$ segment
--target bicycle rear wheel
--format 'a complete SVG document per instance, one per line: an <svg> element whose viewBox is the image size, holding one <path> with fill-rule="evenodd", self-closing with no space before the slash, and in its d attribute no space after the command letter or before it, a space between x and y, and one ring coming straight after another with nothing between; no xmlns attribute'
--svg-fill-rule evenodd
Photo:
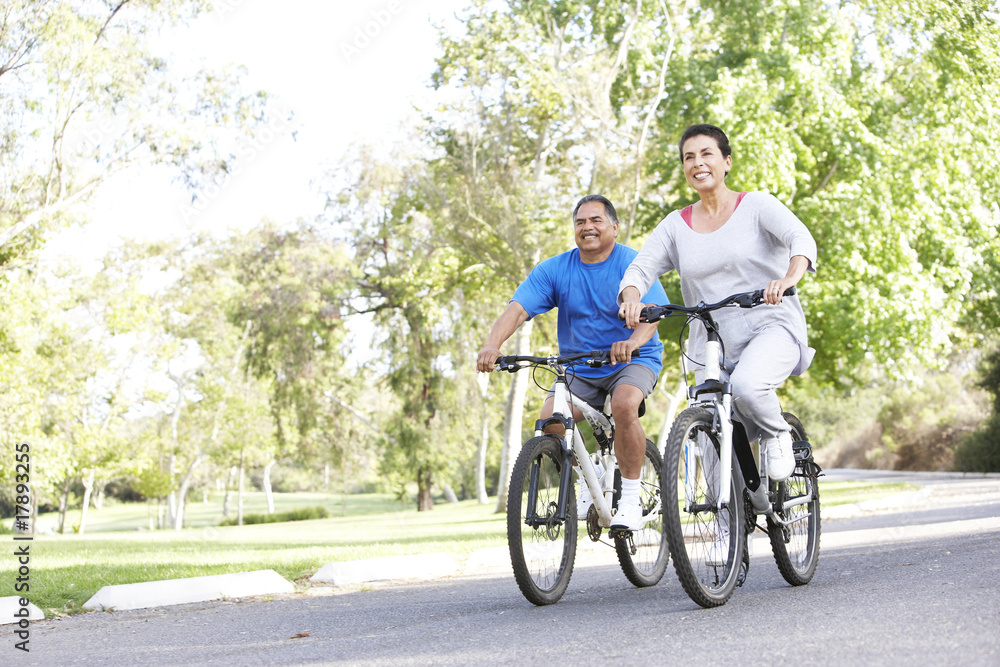
<svg viewBox="0 0 1000 667"><path fill-rule="evenodd" d="M669 561L669 550L663 521L661 487L662 458L653 441L646 440L646 450L640 478L640 498L644 515L653 517L639 530L633 532L628 536L615 535L614 542L619 561L626 578L636 587L645 587L655 585L662 577Z"/></svg>
<svg viewBox="0 0 1000 667"><path fill-rule="evenodd" d="M507 530L509 550L515 579L523 595L535 605L547 605L558 601L566 590L573 570L577 540L576 502L574 484L568 484L568 496L565 500L565 519L560 521L557 517L561 477L564 467L569 465L558 441L548 436L534 437L524 445L518 457L511 476L507 507Z"/></svg>
<svg viewBox="0 0 1000 667"><path fill-rule="evenodd" d="M768 532L774 557L779 570L785 580L793 586L808 584L814 574L818 563L821 523L818 482L808 466L804 467L797 461L796 469L788 479L782 482L769 482L775 505L784 509L778 510L778 515L785 524L774 521L770 516L767 520ZM806 441L807 437L800 421L789 413L782 413L791 428L793 441Z"/></svg>
<svg viewBox="0 0 1000 667"><path fill-rule="evenodd" d="M732 475L727 480L719 480L719 436L713 431L713 414L707 409L696 407L684 410L675 421L667 441L662 479L664 520L671 555L681 584L693 601L706 608L726 604L737 584L745 537L741 497L737 480L739 469L734 458ZM730 503L719 511L717 505L721 483L730 484Z"/></svg>

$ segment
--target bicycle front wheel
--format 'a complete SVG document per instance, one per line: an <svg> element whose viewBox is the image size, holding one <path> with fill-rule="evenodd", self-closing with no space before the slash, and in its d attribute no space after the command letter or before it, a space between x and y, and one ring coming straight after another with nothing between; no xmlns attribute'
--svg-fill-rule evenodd
<svg viewBox="0 0 1000 667"><path fill-rule="evenodd" d="M713 430L713 414L705 408L695 407L684 410L674 422L666 445L663 472L663 497L664 519L670 551L681 584L693 601L706 608L724 605L731 596L738 581L745 537L741 497L737 480L739 469L734 458L732 476L723 480L720 476L720 436ZM730 502L720 510L717 506L722 484L730 485Z"/></svg>
<svg viewBox="0 0 1000 667"><path fill-rule="evenodd" d="M627 579L637 587L654 586L662 577L668 564L669 552L663 520L661 488L662 458L654 443L646 439L646 451L640 477L640 498L646 522L641 529L626 536L616 535L614 539L616 550L621 567Z"/></svg>
<svg viewBox="0 0 1000 667"><path fill-rule="evenodd" d="M771 496L777 509L779 521L767 518L768 532L774 557L781 574L788 583L794 586L807 584L813 578L818 562L820 534L821 529L819 491L816 477L809 474L810 470L797 461L796 469L786 481L770 483ZM782 413L790 426L793 441L806 441L807 437L800 421L789 413Z"/></svg>
<svg viewBox="0 0 1000 667"><path fill-rule="evenodd" d="M558 441L548 436L534 437L524 445L518 457L511 476L507 507L507 530L509 550L515 579L523 595L535 605L547 605L557 602L567 589L573 570L577 540L576 502L574 484L568 484L568 496L565 500L565 517L561 521L557 515L561 478L564 470L569 464Z"/></svg>

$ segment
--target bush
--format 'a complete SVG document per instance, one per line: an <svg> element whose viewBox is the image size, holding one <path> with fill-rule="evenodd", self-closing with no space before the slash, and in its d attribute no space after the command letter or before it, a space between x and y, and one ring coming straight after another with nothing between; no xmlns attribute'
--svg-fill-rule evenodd
<svg viewBox="0 0 1000 667"><path fill-rule="evenodd" d="M304 508L270 514L248 514L243 517L243 523L244 525L320 519L329 518L329 513L325 507L319 506L314 507ZM223 520L219 526L231 526L237 524L237 520L234 516Z"/></svg>
<svg viewBox="0 0 1000 667"><path fill-rule="evenodd" d="M976 385L993 395L993 410L991 415L978 430L966 437L955 452L955 470L971 472L1000 472L1000 348L998 348L984 358L982 366L982 376Z"/></svg>
<svg viewBox="0 0 1000 667"><path fill-rule="evenodd" d="M983 428L969 435L955 451L955 470L970 472L1000 472L1000 415L994 415Z"/></svg>

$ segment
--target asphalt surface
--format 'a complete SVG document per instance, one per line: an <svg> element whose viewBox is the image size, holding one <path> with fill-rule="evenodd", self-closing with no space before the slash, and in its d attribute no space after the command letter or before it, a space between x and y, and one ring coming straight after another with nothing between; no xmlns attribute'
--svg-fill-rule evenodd
<svg viewBox="0 0 1000 667"><path fill-rule="evenodd" d="M11 625L1 630L8 637L0 646L0 665L177 665L204 664L501 665L527 662L582 665L637 664L740 664L750 661L806 661L819 665L938 665L942 663L1000 666L1000 477L911 477L922 489L881 501L824 509L820 564L810 585L791 588L778 575L765 537L758 533L748 581L724 607L705 611L687 599L671 566L658 586L636 590L623 576L611 548L581 550L568 592L556 605L535 608L520 595L507 566L437 580L366 585L343 590L329 588L268 600L238 600L123 612L92 613L31 623L31 653L14 650Z"/></svg>

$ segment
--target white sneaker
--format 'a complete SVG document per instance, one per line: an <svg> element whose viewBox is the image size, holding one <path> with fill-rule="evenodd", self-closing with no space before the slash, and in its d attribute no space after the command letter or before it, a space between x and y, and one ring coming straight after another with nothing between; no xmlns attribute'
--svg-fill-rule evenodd
<svg viewBox="0 0 1000 667"><path fill-rule="evenodd" d="M782 481L788 478L794 470L795 466L791 435L788 431L778 432L777 437L767 439L765 443L767 470L768 477L775 481Z"/></svg>
<svg viewBox="0 0 1000 667"><path fill-rule="evenodd" d="M623 532L626 531L636 531L641 529L643 525L643 508L637 497L634 502L620 501L616 512L611 523L610 529Z"/></svg>

